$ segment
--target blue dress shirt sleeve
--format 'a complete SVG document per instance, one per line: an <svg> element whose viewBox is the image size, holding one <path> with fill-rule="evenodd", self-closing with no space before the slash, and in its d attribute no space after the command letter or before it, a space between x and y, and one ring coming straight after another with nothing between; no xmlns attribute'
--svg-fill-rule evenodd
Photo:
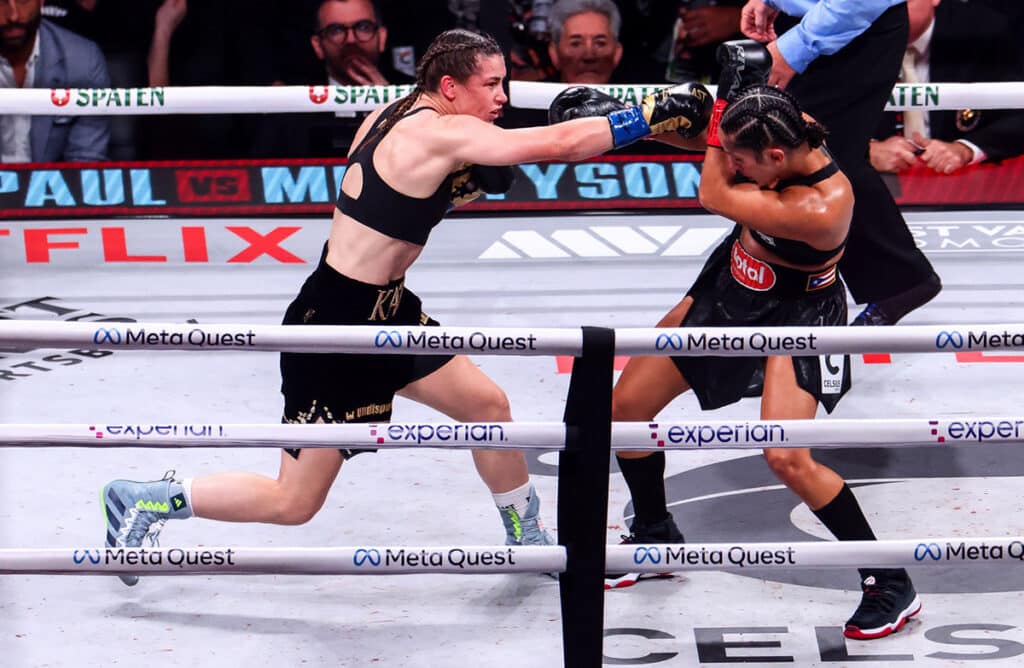
<svg viewBox="0 0 1024 668"><path fill-rule="evenodd" d="M795 71L802 73L810 63L820 55L834 54L863 32L885 11L893 5L901 4L906 0L765 0L767 5L791 16L802 16L801 22L780 36L777 42L780 54Z"/></svg>

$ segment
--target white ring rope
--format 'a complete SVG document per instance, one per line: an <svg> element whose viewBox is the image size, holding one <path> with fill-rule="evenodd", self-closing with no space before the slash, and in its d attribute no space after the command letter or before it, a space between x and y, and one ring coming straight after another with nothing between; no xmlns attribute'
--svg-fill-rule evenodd
<svg viewBox="0 0 1024 668"><path fill-rule="evenodd" d="M368 448L389 449L408 448L556 450L565 448L566 425L562 423L459 423L455 422L397 423L241 424L191 423L49 424L0 424L0 447L146 447L150 448L227 447Z"/></svg>
<svg viewBox="0 0 1024 668"><path fill-rule="evenodd" d="M327 112L346 114L370 110L393 101L411 91L412 85L364 86L318 86L231 86L110 88L0 89L0 113L34 115L132 115ZM941 110L972 109L1007 109L1024 107L1024 82L896 84L886 110L921 109ZM510 105L519 108L546 109L553 98L568 85L559 83L510 81ZM625 102L638 104L644 95L672 85L667 83L596 86ZM712 94L716 87L708 86Z"/></svg>
<svg viewBox="0 0 1024 668"><path fill-rule="evenodd" d="M448 574L543 573L563 572L566 567L566 554L563 546L362 546L358 547L293 547L271 548L236 547L140 548L12 548L0 549L0 574L65 574L82 575L139 574L162 575L223 574L369 575L441 573Z"/></svg>
<svg viewBox="0 0 1024 668"><path fill-rule="evenodd" d="M179 87L22 89L8 88L0 89L0 113L36 115L134 115L323 112L348 114L372 110L408 94L412 89L412 85L390 85L386 86L215 86Z"/></svg>
<svg viewBox="0 0 1024 668"><path fill-rule="evenodd" d="M803 356L885 352L904 353L975 351L1001 349L1024 349L1024 323L979 325L962 324L932 325L913 325L880 328L870 327L807 327L791 326L756 328L748 327L634 328L615 328L615 352L620 355L639 356L665 355L684 356L755 357L769 355L792 355Z"/></svg>
<svg viewBox="0 0 1024 668"><path fill-rule="evenodd" d="M0 348L77 347L114 350L265 351L361 353L444 353L498 355L579 355L582 349L582 329L562 328L401 327L216 324L55 322L44 320L0 320ZM999 350L1024 350L1024 323L978 325L961 324L884 327L782 327L616 328L616 354L635 356L718 356L813 355L884 352L909 353Z"/></svg>
<svg viewBox="0 0 1024 668"><path fill-rule="evenodd" d="M219 350L400 354L417 353L460 353L510 355L578 355L582 348L582 329L431 327L399 327L218 324L128 323L82 323L23 320L13 321L0 321L0 347L83 347L114 350Z"/></svg>
<svg viewBox="0 0 1024 668"><path fill-rule="evenodd" d="M607 546L606 572L669 572L691 570L729 570L849 567L900 567L930 565L970 565L995 562L1020 563L1024 560L1024 537L944 537L870 541L857 541L685 544L670 545L660 544Z"/></svg>
<svg viewBox="0 0 1024 668"><path fill-rule="evenodd" d="M674 450L723 449L879 447L949 445L958 443L1013 444L1024 442L1024 417L987 417L972 416L959 418L778 420L734 420L633 423L615 422L612 426L612 450Z"/></svg>
<svg viewBox="0 0 1024 668"><path fill-rule="evenodd" d="M885 109L889 111L912 109L947 110L970 109L1011 109L1024 107L1024 82L946 83L900 84L895 85ZM531 109L547 109L554 98L569 85L561 83L510 81L510 99L513 106ZM594 87L627 103L638 105L644 96L672 85L664 83L651 84L603 85ZM714 94L717 86L707 86L708 90Z"/></svg>
<svg viewBox="0 0 1024 668"><path fill-rule="evenodd" d="M336 548L293 548L210 547L194 548L0 548L0 574L68 574L77 575L148 574L152 575L247 574L366 575L440 573L455 574L564 572L567 557L563 546L364 546ZM698 570L790 569L795 568L944 566L989 563L1019 563L1024 561L1024 537L932 537L894 540L737 543L638 544L606 546L606 572L668 572Z"/></svg>
<svg viewBox="0 0 1024 668"><path fill-rule="evenodd" d="M462 423L431 422L427 423L289 424L146 423L92 424L0 424L0 447L137 447L160 448L206 447L343 447L388 449L405 448L562 450L565 446L566 426L560 422ZM1024 442L1024 417L1004 416L975 416L959 418L843 419L770 421L712 420L647 423L617 422L612 425L612 450L663 450L794 448L810 447L823 448L949 445L958 443L981 444L1014 444Z"/></svg>

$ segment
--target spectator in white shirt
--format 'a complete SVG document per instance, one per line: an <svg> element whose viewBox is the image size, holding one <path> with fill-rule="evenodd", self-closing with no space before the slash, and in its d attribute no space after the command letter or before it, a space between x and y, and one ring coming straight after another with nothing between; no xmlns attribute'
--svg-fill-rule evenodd
<svg viewBox="0 0 1024 668"><path fill-rule="evenodd" d="M69 88L107 88L110 84L105 60L98 46L92 42L41 18L42 0L0 0L0 88L47 88L59 91ZM0 116L0 161L5 163L26 162L93 161L106 159L110 133L109 119L101 116L37 116L7 114ZM55 91L55 106L61 97Z"/></svg>

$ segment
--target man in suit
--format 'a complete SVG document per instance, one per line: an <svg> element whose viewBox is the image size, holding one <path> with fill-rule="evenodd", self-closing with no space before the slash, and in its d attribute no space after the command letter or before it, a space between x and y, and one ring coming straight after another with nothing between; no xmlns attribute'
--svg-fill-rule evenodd
<svg viewBox="0 0 1024 668"><path fill-rule="evenodd" d="M41 18L42 0L0 0L0 86L10 88L45 88L58 89L78 87L110 87L106 63L99 48L96 44ZM3 115L0 119L0 162L45 162L106 160L110 133L109 119L99 116L49 116Z"/></svg>
<svg viewBox="0 0 1024 668"><path fill-rule="evenodd" d="M961 0L908 0L910 31L901 79L906 83L941 82L984 82L1017 81L1024 79L1024 66L1016 42L1018 34L1013 28L1014 13L993 3ZM940 174L950 174L967 165L985 161L997 161L1024 153L1024 110L985 110L963 109L939 111L911 110L900 113L886 113L870 146L871 165L881 172L901 172L920 162Z"/></svg>

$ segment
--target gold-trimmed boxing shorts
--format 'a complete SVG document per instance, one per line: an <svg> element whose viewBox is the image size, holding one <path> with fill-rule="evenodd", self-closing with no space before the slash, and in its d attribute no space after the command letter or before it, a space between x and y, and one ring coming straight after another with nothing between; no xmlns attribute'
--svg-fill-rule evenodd
<svg viewBox="0 0 1024 668"><path fill-rule="evenodd" d="M401 388L432 373L452 359L453 355L302 353L285 352L280 354L281 390L284 396L283 423L351 423L386 422L390 420L394 395ZM283 325L325 325L438 326L438 322L423 313L420 299L404 286L404 279L399 279L384 285L367 284L342 275L326 264L326 247L315 270L306 280L299 293L286 310ZM340 449L346 459L359 452L375 451L371 449ZM299 456L299 450L286 450L295 457Z"/></svg>

